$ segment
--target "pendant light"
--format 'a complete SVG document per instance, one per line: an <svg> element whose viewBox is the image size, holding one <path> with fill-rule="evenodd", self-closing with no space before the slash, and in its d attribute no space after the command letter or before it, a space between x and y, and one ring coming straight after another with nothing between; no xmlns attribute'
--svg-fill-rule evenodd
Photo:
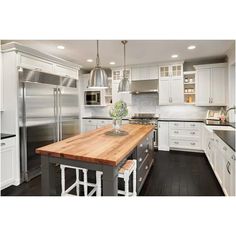
<svg viewBox="0 0 236 236"><path fill-rule="evenodd" d="M108 88L108 80L107 75L104 69L100 66L99 49L99 43L97 39L97 50L96 65L92 71L90 73L90 77L88 83L88 87L91 88L100 88L98 89L104 88Z"/></svg>
<svg viewBox="0 0 236 236"><path fill-rule="evenodd" d="M130 84L129 79L127 75L128 75L126 68L126 45L128 41L125 40L120 42L124 45L124 62L123 77L119 84L118 91L119 92L124 92L122 93L129 92L130 92Z"/></svg>

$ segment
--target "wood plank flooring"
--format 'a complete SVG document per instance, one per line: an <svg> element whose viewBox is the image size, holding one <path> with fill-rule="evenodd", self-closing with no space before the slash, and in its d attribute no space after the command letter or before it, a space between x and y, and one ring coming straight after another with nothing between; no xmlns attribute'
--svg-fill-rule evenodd
<svg viewBox="0 0 236 236"><path fill-rule="evenodd" d="M220 186L204 154L199 153L179 152L175 151L167 152L158 151L155 155L155 162L147 178L140 194L140 196L224 196ZM12 186L0 192L2 196L41 196L41 180L40 176L35 178L28 183L24 183L19 186ZM73 183L75 177L73 171L67 171L67 175L68 185ZM60 169L58 169L57 182L56 180L58 194L61 190L60 183ZM90 175L89 177L92 182L94 179L94 175Z"/></svg>

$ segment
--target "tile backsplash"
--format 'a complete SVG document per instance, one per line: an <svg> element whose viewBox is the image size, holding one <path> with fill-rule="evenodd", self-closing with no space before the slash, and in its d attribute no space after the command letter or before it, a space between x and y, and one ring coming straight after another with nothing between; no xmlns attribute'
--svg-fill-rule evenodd
<svg viewBox="0 0 236 236"><path fill-rule="evenodd" d="M158 101L158 94L141 94L139 95L133 95L132 98L132 106L128 106L129 112L129 116L131 116L135 113L154 113L158 115L163 118L185 118L204 119L206 118L206 114L208 109L214 110L218 110L221 108L219 107L198 107L193 105L163 106L159 106ZM109 112L110 106L106 107L98 108L84 108L82 114L83 112L83 116L109 116Z"/></svg>

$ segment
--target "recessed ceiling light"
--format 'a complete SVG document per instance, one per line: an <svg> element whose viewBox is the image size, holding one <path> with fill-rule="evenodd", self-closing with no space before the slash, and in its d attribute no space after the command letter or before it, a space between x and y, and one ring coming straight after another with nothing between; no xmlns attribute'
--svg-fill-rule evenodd
<svg viewBox="0 0 236 236"><path fill-rule="evenodd" d="M64 49L65 47L61 45L58 45L57 48L60 49Z"/></svg>
<svg viewBox="0 0 236 236"><path fill-rule="evenodd" d="M179 57L178 56L177 54L174 54L170 57L175 58Z"/></svg>
<svg viewBox="0 0 236 236"><path fill-rule="evenodd" d="M111 61L113 62L108 63L111 65L115 65L115 62Z"/></svg>
<svg viewBox="0 0 236 236"><path fill-rule="evenodd" d="M93 59L87 59L87 62L93 62Z"/></svg>
<svg viewBox="0 0 236 236"><path fill-rule="evenodd" d="M196 46L195 45L191 45L187 48L190 50L192 50L196 48Z"/></svg>

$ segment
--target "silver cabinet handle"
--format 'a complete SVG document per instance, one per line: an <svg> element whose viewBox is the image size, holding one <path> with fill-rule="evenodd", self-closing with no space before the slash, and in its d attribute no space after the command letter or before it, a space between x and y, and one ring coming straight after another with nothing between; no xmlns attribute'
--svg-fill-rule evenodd
<svg viewBox="0 0 236 236"><path fill-rule="evenodd" d="M210 141L209 140L208 147L210 149L211 149L210 145Z"/></svg>
<svg viewBox="0 0 236 236"><path fill-rule="evenodd" d="M189 132L194 135L196 133L194 132Z"/></svg>
<svg viewBox="0 0 236 236"><path fill-rule="evenodd" d="M146 171L149 167L148 164L145 168Z"/></svg>
<svg viewBox="0 0 236 236"><path fill-rule="evenodd" d="M173 143L178 144L180 143L176 141Z"/></svg>
<svg viewBox="0 0 236 236"><path fill-rule="evenodd" d="M143 147L143 144L140 144L140 147Z"/></svg>
<svg viewBox="0 0 236 236"><path fill-rule="evenodd" d="M174 131L174 133L178 134L180 132L178 131Z"/></svg>
<svg viewBox="0 0 236 236"><path fill-rule="evenodd" d="M87 121L91 123L91 120Z"/></svg>
<svg viewBox="0 0 236 236"><path fill-rule="evenodd" d="M145 153L148 153L148 149L147 150L146 148Z"/></svg>
<svg viewBox="0 0 236 236"><path fill-rule="evenodd" d="M139 179L139 182L141 182L143 178L141 176Z"/></svg>
<svg viewBox="0 0 236 236"><path fill-rule="evenodd" d="M1 146L5 146L7 144L5 143L1 143Z"/></svg>
<svg viewBox="0 0 236 236"><path fill-rule="evenodd" d="M195 124L191 124L192 128L193 127L197 126Z"/></svg>
<svg viewBox="0 0 236 236"><path fill-rule="evenodd" d="M197 144L193 142L189 143L192 145L196 145Z"/></svg>
<svg viewBox="0 0 236 236"><path fill-rule="evenodd" d="M209 96L209 103L211 103L211 98Z"/></svg>
<svg viewBox="0 0 236 236"><path fill-rule="evenodd" d="M211 98L211 103L213 103L213 98Z"/></svg>
<svg viewBox="0 0 236 236"><path fill-rule="evenodd" d="M139 162L142 162L143 159L141 158L139 158Z"/></svg>
<svg viewBox="0 0 236 236"><path fill-rule="evenodd" d="M229 170L230 166L230 162L228 160L226 167L229 174L231 174L230 169Z"/></svg>
<svg viewBox="0 0 236 236"><path fill-rule="evenodd" d="M178 126L178 124L176 123L173 124L176 126Z"/></svg>

